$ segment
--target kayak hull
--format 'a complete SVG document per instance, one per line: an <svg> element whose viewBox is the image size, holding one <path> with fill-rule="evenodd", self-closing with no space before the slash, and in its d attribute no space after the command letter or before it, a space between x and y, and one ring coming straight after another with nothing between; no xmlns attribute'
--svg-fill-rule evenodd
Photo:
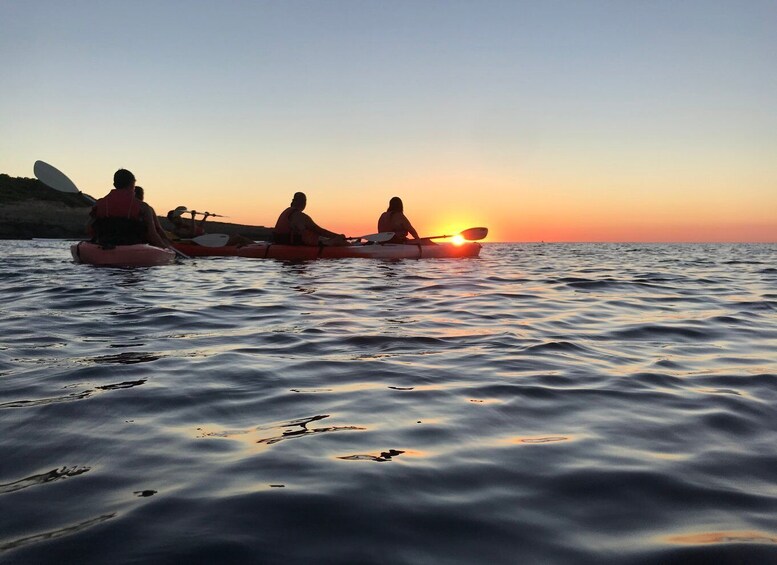
<svg viewBox="0 0 777 565"><path fill-rule="evenodd" d="M128 245L122 245L111 248L104 248L99 245L83 241L76 244L71 245L71 253L76 263L81 263L102 266L130 267L167 265L174 262L176 254L173 250L163 249L146 244Z"/></svg>
<svg viewBox="0 0 777 565"><path fill-rule="evenodd" d="M289 260L304 260L324 258L334 259L339 258L409 259L430 258L454 258L477 257L482 247L479 243L467 242L458 245L451 243L430 244L424 245L403 244L353 245L333 247L298 246L264 243L259 243L238 247L233 246L213 247L200 246L195 244L177 242L173 245L180 251L191 256L235 256L249 258L265 258Z"/></svg>
<svg viewBox="0 0 777 565"><path fill-rule="evenodd" d="M237 246L217 246L215 247L199 245L195 243L174 241L171 243L177 250L192 257L226 256L236 256L239 249Z"/></svg>

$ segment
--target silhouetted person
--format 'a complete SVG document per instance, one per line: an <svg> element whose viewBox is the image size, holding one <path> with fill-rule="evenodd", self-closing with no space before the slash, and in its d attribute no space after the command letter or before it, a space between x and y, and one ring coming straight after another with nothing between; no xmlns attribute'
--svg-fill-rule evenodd
<svg viewBox="0 0 777 565"><path fill-rule="evenodd" d="M395 232L395 236L388 243L405 243L409 232L417 241L419 238L418 233L404 214L402 200L398 197L391 197L388 208L386 212L382 213L378 221L378 232Z"/></svg>
<svg viewBox="0 0 777 565"><path fill-rule="evenodd" d="M141 243L148 243L155 246L165 248L169 246L157 231L155 221L155 214L152 208L141 200L137 199L135 193L135 176L129 171L125 169L120 169L114 174L113 189L104 197L96 201L90 213L90 228L94 235L93 239L99 244L108 246L119 245L129 245Z"/></svg>
<svg viewBox="0 0 777 565"><path fill-rule="evenodd" d="M290 206L282 212L277 221L273 233L274 242L283 244L316 246L320 245L327 246L338 246L347 245L347 241L344 235L335 233L318 226L308 215L303 212L306 206L306 194L297 191L294 195Z"/></svg>

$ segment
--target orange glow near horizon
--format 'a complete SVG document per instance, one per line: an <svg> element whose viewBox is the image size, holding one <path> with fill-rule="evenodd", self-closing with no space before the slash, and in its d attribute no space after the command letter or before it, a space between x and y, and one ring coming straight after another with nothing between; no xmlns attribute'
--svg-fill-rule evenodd
<svg viewBox="0 0 777 565"><path fill-rule="evenodd" d="M442 17L432 3L407 3L389 8L383 3L265 2L187 3L185 26L181 26L178 2L161 2L156 10L129 10L121 3L60 3L14 2L14 22L0 38L15 49L5 79L15 88L0 90L5 135L0 138L0 173L30 178L38 158L60 169L84 192L98 198L108 193L116 169L131 169L158 215L180 206L220 214L225 222L270 228L298 190L308 194L308 214L324 229L351 236L377 232L377 219L395 195L403 200L405 214L421 237L452 235L477 225L489 228L488 242L777 242L777 135L773 126L777 110L769 55L777 49L777 35L766 23L774 18L774 2L758 2L744 10L731 1L710 13L699 3L675 3L673 20L704 24L667 26L648 2L598 3L560 2L526 11L525 2L494 2L485 11L475 2L458 2ZM111 28L119 20L145 32L129 51ZM596 24L597 34L579 34L581 17ZM40 82L58 85L55 101Z"/></svg>
<svg viewBox="0 0 777 565"><path fill-rule="evenodd" d="M765 217L770 205L766 204L758 210L741 213L707 211L692 213L668 205L666 211L640 209L645 214L642 218L638 209L629 208L626 213L612 206L608 209L591 204L570 209L545 207L545 203L512 204L511 209L497 208L492 202L472 211L450 210L406 198L406 214L421 237L453 235L471 227L484 226L489 228L489 235L480 242L757 242L768 243L777 242L777 220ZM187 197L176 196L172 199L148 199L160 215L182 203L192 209L215 212L226 216L221 222L272 227L281 211L287 207L291 192L269 198L254 198L262 204L248 205L237 198L219 194L214 204L213 195L192 194ZM377 232L377 218L384 209L382 201L373 200L371 204L343 204L339 198L327 203L317 196L305 211L320 225L335 232L355 235ZM364 210L375 210L370 215Z"/></svg>
<svg viewBox="0 0 777 565"><path fill-rule="evenodd" d="M599 178L600 186L556 176L557 185L537 173L526 175L516 187L510 177L499 178L485 170L472 170L458 177L443 173L382 179L364 188L364 176L343 170L326 174L319 180L275 172L262 173L254 180L244 180L252 175L243 170L227 175L221 170L190 166L185 179L161 166L133 166L139 184L146 188L146 199L160 216L180 205L225 216L208 221L271 227L298 189L308 193L308 214L322 227L351 236L377 232L377 218L386 208L390 196L402 197L406 214L422 238L454 234L475 226L489 227L489 235L481 242L777 242L777 192L772 191L766 179L755 179L745 195L722 183L711 182L703 190L685 181L661 190L625 181L623 188ZM53 162L84 192L98 198L109 192L112 168L77 162ZM33 176L31 171L17 176Z"/></svg>

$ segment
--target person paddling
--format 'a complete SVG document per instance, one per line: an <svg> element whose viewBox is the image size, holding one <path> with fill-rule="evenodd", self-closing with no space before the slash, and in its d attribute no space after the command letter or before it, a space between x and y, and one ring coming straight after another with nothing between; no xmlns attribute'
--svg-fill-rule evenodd
<svg viewBox="0 0 777 565"><path fill-rule="evenodd" d="M180 209L176 209L168 212L167 217L173 226L172 232L169 232L172 237L178 241L189 240L200 236L205 235L204 223L207 218L215 215L208 212L203 213L204 217L196 224L194 217L199 212L191 211L191 223L187 223L185 219L180 216L187 211ZM240 247L255 243L252 239L239 234L231 234L225 245Z"/></svg>
<svg viewBox="0 0 777 565"><path fill-rule="evenodd" d="M403 243L407 242L407 236L409 232L417 241L419 238L418 233L404 214L402 200L398 197L392 197L389 202L388 210L380 215L377 228L379 232L395 232L395 236L388 243Z"/></svg>
<svg viewBox="0 0 777 565"><path fill-rule="evenodd" d="M332 232L317 225L308 215L303 212L306 206L307 199L305 194L301 192L296 192L289 207L282 212L277 221L273 231L273 242L290 245L327 246L342 246L348 244L345 235Z"/></svg>
<svg viewBox="0 0 777 565"><path fill-rule="evenodd" d="M167 218L173 226L172 232L177 237L181 239L190 239L205 234L204 223L210 215L210 212L205 212L202 219L197 223L195 220L196 211L190 211L191 219L188 223L181 215L186 211L177 209L168 211Z"/></svg>
<svg viewBox="0 0 777 565"><path fill-rule="evenodd" d="M113 184L114 188L104 197L96 201L90 213L90 229L94 235L94 241L104 246L127 245L146 243L163 248L170 246L157 231L154 220L156 214L150 206L141 200L137 199L135 193L135 175L128 170L119 168L114 175Z"/></svg>

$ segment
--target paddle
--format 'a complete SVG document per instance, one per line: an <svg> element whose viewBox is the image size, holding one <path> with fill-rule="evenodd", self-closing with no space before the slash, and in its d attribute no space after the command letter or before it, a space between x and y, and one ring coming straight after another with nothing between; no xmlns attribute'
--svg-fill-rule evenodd
<svg viewBox="0 0 777 565"><path fill-rule="evenodd" d="M72 181L63 173L54 167L42 161L39 160L34 163L34 173L36 178L51 188L63 192L80 194L93 204L96 200L80 191ZM173 247L170 247L175 253L184 258L191 259L191 257Z"/></svg>
<svg viewBox="0 0 777 565"><path fill-rule="evenodd" d="M54 167L42 161L39 160L34 163L34 173L37 179L46 185L53 189L61 192L79 194L93 204L95 199L81 192L71 180L63 173Z"/></svg>
<svg viewBox="0 0 777 565"><path fill-rule="evenodd" d="M394 237L395 233L393 232L382 232L378 233L370 234L357 237L349 237L345 239L352 240L361 240L363 239L369 242L376 243L381 243L386 242L390 240Z"/></svg>
<svg viewBox="0 0 777 565"><path fill-rule="evenodd" d="M230 238L230 236L226 234L205 234L191 239L194 243L202 246L209 247L221 247L226 245Z"/></svg>
<svg viewBox="0 0 777 565"><path fill-rule="evenodd" d="M474 241L484 239L488 233L488 228L482 227L473 227L475 228L470 228L463 231L458 234L442 235L418 238L421 240L448 238L459 236L468 241Z"/></svg>
<svg viewBox="0 0 777 565"><path fill-rule="evenodd" d="M209 218L210 217L228 217L228 216L206 212L199 212L192 210L188 210L186 206L179 206L174 209L175 215L182 215L183 213L187 213L195 215L203 215L207 214Z"/></svg>

